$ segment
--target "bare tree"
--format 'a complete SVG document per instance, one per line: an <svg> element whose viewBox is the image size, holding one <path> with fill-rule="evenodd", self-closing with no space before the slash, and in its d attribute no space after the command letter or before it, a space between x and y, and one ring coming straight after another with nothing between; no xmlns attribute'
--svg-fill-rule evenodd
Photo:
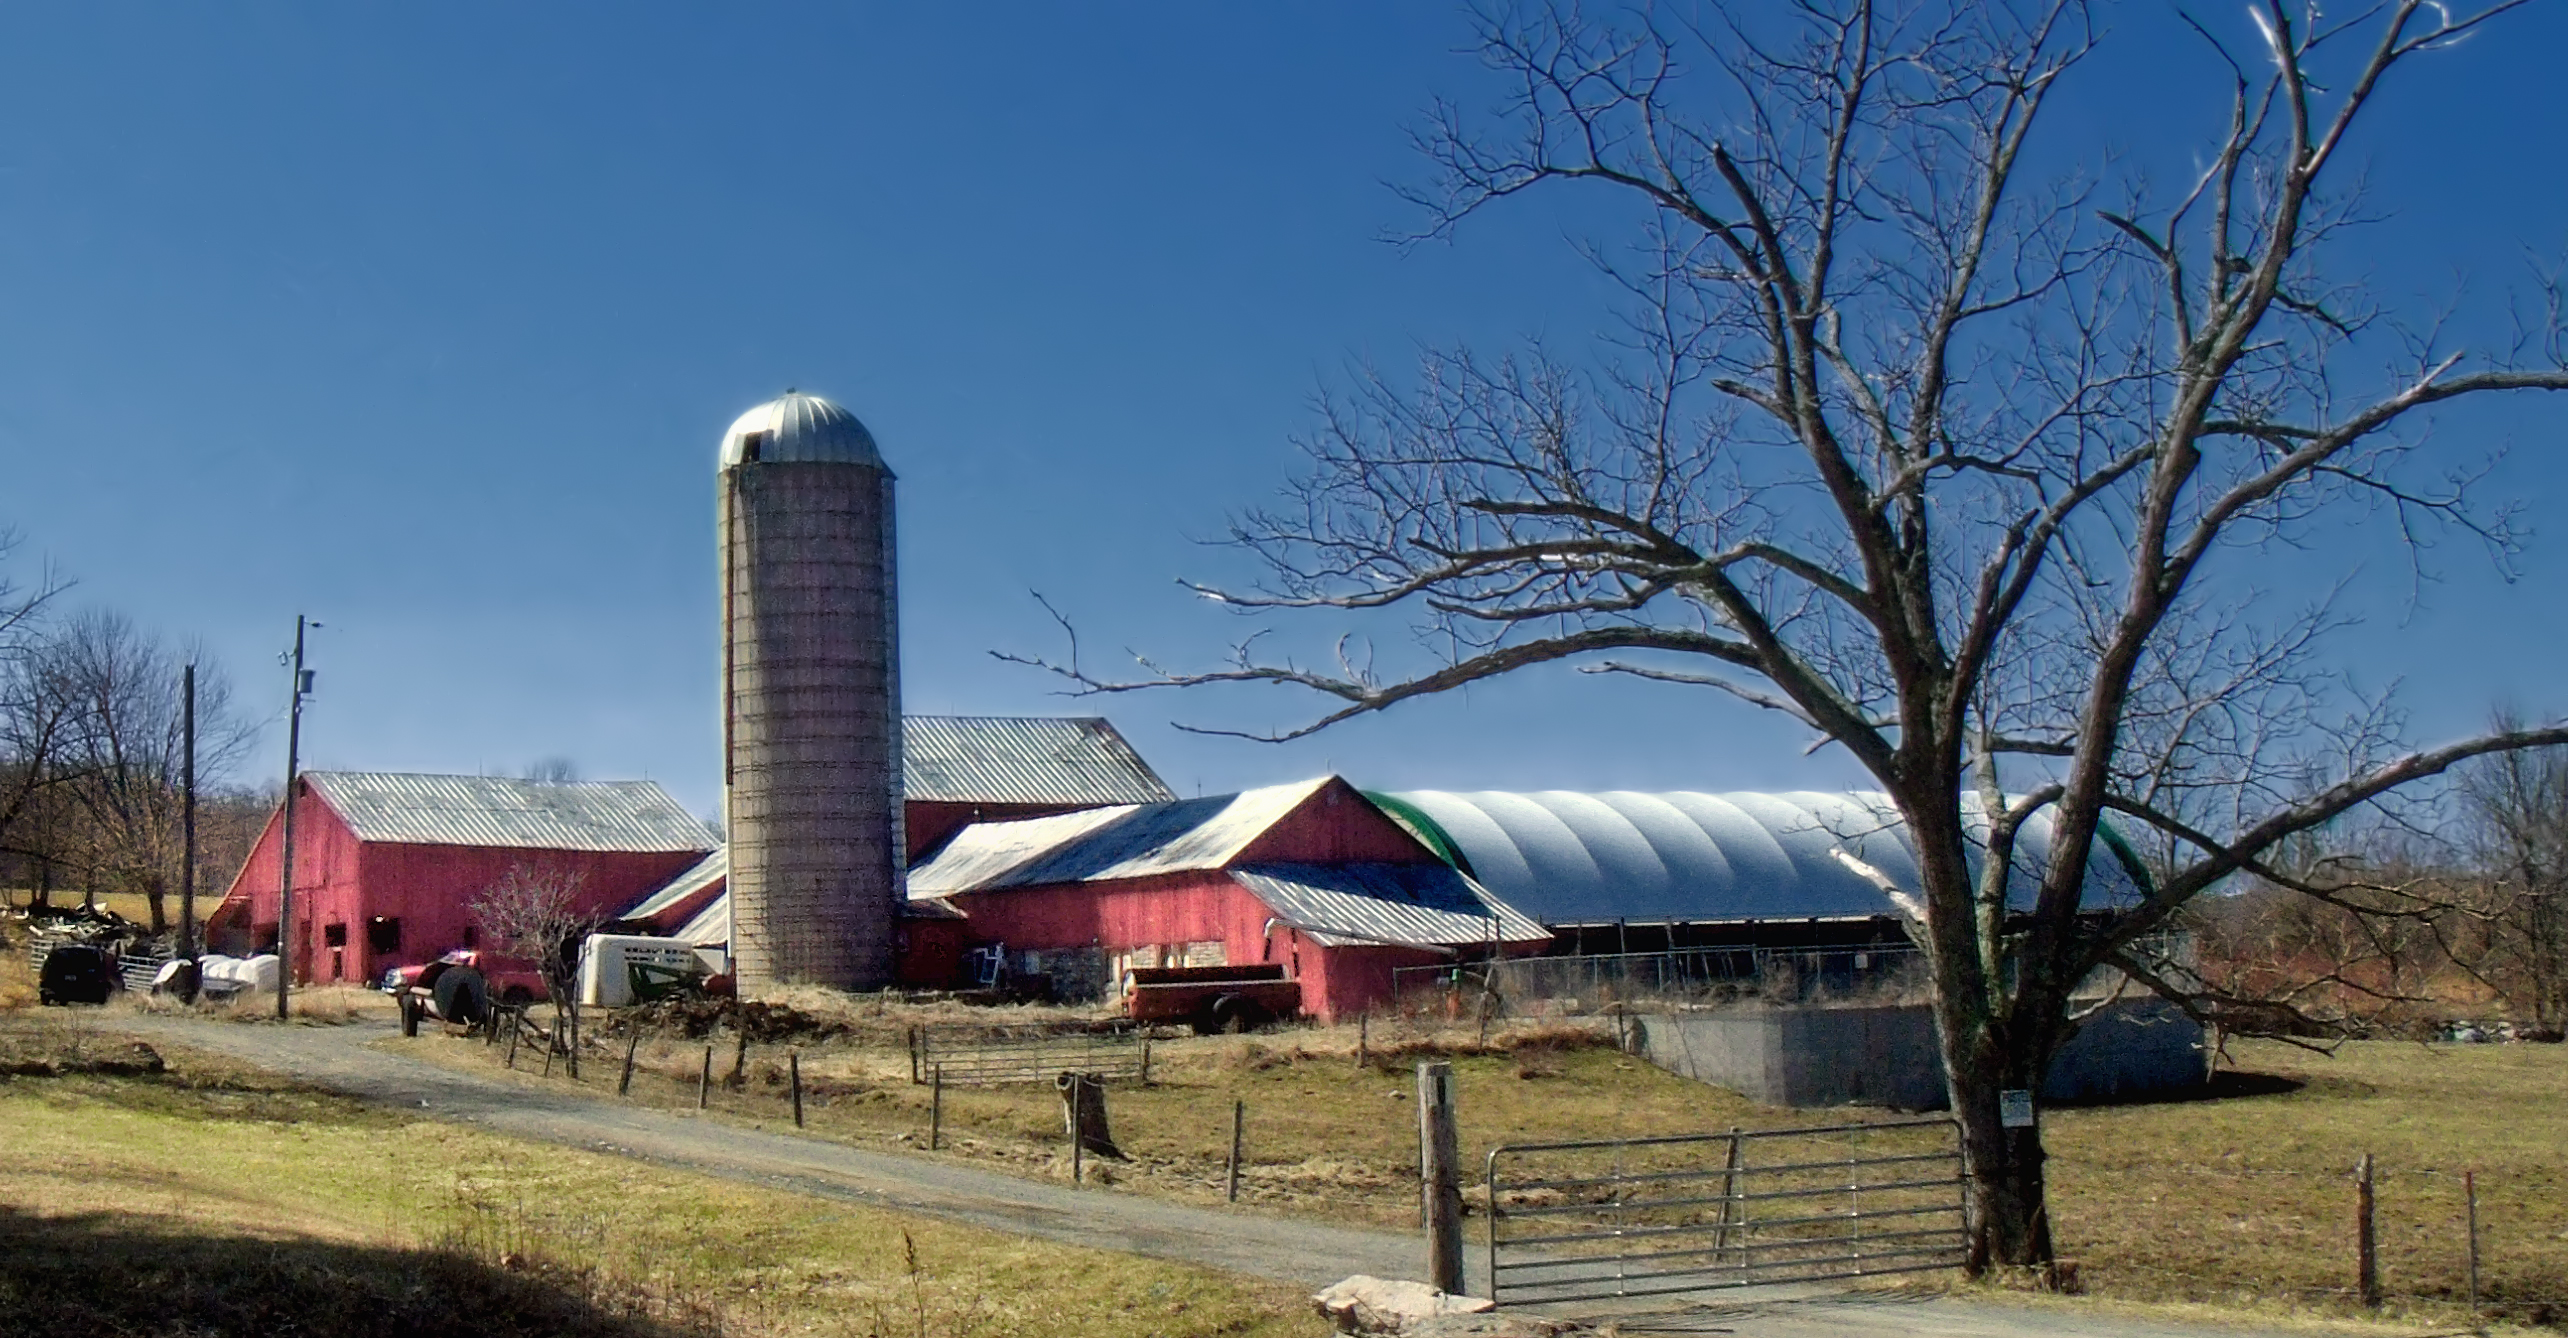
<svg viewBox="0 0 2568 1338"><path fill-rule="evenodd" d="M30 587L0 575L0 852L22 868L32 865L38 871L30 885L41 889L49 885L50 861L54 851L48 805L63 777L60 753L78 711L41 653L44 615L65 584L47 571ZM14 532L0 529L0 563L5 563L19 544Z"/></svg>
<svg viewBox="0 0 2568 1338"><path fill-rule="evenodd" d="M1814 0L1593 16L1567 8L1483 17L1479 53L1508 91L1489 117L1439 107L1420 139L1435 168L1423 238L1540 188L1596 191L1632 205L1637 245L1590 250L1629 299L1619 337L1591 361L1433 353L1413 384L1373 376L1330 402L1287 503L1238 517L1232 533L1268 572L1253 589L1198 589L1243 610L1409 611L1425 662L1385 667L1351 641L1321 667L1239 648L1229 668L1115 679L1056 664L1091 690L1247 682L1301 685L1336 704L1293 734L1551 661L1701 687L1795 718L1876 778L1918 855L1917 937L1931 961L1942 1059L1964 1140L1972 1269L2050 1260L2040 1131L2003 1124L2001 1093L2036 1088L2078 1022L2070 996L2097 969L2120 965L2212 1016L2218 1008L2138 952L2196 897L2243 874L2319 892L2268 861L2277 844L2478 755L2568 741L2568 728L2516 729L2412 751L2385 702L2346 699L2314 652L2336 620L2329 599L2283 613L2257 588L2253 554L2352 524L2395 542L2452 530L2510 552L2508 513L2471 504L2468 469L2418 449L2433 406L2512 391L2568 389L2559 287L2545 282L2510 344L2486 353L2399 318L2326 270L2331 243L2359 216L2348 148L2398 69L2479 29L2493 14L2394 0L2342 22L2265 0L2231 33L2196 25L2226 89L2192 175L2169 190L2036 174L2071 148L2036 142L2056 95L2098 41L2078 0ZM2087 871L2108 814L2147 839L2164 874L2127 905L2094 905ZM2017 834L2046 808L2051 838L2036 860Z"/></svg>
<svg viewBox="0 0 2568 1338"><path fill-rule="evenodd" d="M580 894L585 872L520 862L467 907L487 944L498 953L534 964L542 976L554 1008L556 1042L566 1045L570 1073L577 1077L578 999L576 974L579 951L586 938L604 923L605 918L584 905Z"/></svg>
<svg viewBox="0 0 2568 1338"><path fill-rule="evenodd" d="M2568 1028L2568 748L2500 753L2480 760L2463 772L2459 787L2463 802L2467 848L2478 877L2464 903L2473 929L2454 956L2537 1028L2553 1036ZM2500 728L2514 728L2514 722L2500 717Z"/></svg>
<svg viewBox="0 0 2568 1338"><path fill-rule="evenodd" d="M577 783L581 778L580 769L571 758L560 756L550 756L536 760L523 769L521 774L523 779L540 784L559 785Z"/></svg>
<svg viewBox="0 0 2568 1338"><path fill-rule="evenodd" d="M111 612L88 612L71 620L46 639L37 654L73 713L57 754L76 839L64 856L98 886L145 895L154 933L168 927L166 899L186 860L183 835L185 731L182 678L186 656ZM197 675L196 766L200 789L216 787L237 767L256 738L256 729L233 708L228 680L217 665L200 664Z"/></svg>

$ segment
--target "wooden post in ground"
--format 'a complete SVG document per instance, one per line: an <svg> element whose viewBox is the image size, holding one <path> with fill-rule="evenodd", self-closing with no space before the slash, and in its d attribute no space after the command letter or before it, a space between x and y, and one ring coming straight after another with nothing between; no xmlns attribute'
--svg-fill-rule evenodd
<svg viewBox="0 0 2568 1338"><path fill-rule="evenodd" d="M1458 1146L1451 1065L1444 1062L1420 1061L1416 1071L1420 1145L1420 1181L1428 1248L1428 1283L1437 1290L1458 1295L1464 1290Z"/></svg>
<svg viewBox="0 0 2568 1338"><path fill-rule="evenodd" d="M709 1043L705 1048L700 1076L698 1098L698 1106L699 1112L707 1108L713 1061L714 1047Z"/></svg>
<svg viewBox="0 0 2568 1338"><path fill-rule="evenodd" d="M1356 1069L1360 1072L1367 1067L1369 1058L1369 1013L1359 1015L1359 1033L1355 1064Z"/></svg>
<svg viewBox="0 0 2568 1338"><path fill-rule="evenodd" d="M628 1045L628 1051L624 1061L618 1087L619 1096L629 1095L629 1089L633 1074L640 1036L640 1031L638 1025Z"/></svg>
<svg viewBox="0 0 2568 1338"><path fill-rule="evenodd" d="M560 1048L561 1034L557 1020L556 1025L546 1029L545 1036L546 1042L542 1076L549 1077L556 1051Z"/></svg>
<svg viewBox="0 0 2568 1338"><path fill-rule="evenodd" d="M789 1070L793 1112L795 1125L799 1129L805 1127L802 1084L799 1072L799 1053L796 1051L789 1054Z"/></svg>
<svg viewBox="0 0 2568 1338"><path fill-rule="evenodd" d="M1227 1201L1235 1203L1237 1199L1243 1155L1244 1135L1244 1100L1235 1100L1233 1125L1227 1169Z"/></svg>
<svg viewBox="0 0 2568 1338"><path fill-rule="evenodd" d="M1069 1079L1066 1091L1069 1113L1070 1139L1073 1151L1073 1174L1074 1186L1083 1183L1084 1157L1086 1142L1080 1119L1084 1094L1084 1077L1074 1073L1065 1076Z"/></svg>
<svg viewBox="0 0 2568 1338"><path fill-rule="evenodd" d="M734 1063L732 1071L726 1081L726 1086L736 1090L745 1088L746 1080L745 1068L746 1054L750 1041L743 1026L737 1032Z"/></svg>
<svg viewBox="0 0 2568 1338"><path fill-rule="evenodd" d="M513 1020L507 1051L505 1066L513 1071L514 1059L522 1030L523 1013L512 1014Z"/></svg>
<svg viewBox="0 0 2568 1338"><path fill-rule="evenodd" d="M1140 1080L1141 1086L1148 1087L1151 1082L1152 1047L1150 1038L1146 1032L1141 1039Z"/></svg>
<svg viewBox="0 0 2568 1338"><path fill-rule="evenodd" d="M932 1071L931 1122L929 1149L936 1150L941 1146L942 1078L942 1065L935 1065Z"/></svg>
<svg viewBox="0 0 2568 1338"><path fill-rule="evenodd" d="M2467 1263L2468 1301L2473 1316L2478 1312L2480 1291L2478 1214L2474 1171L2465 1170L2464 1182L2467 1217Z"/></svg>
<svg viewBox="0 0 2568 1338"><path fill-rule="evenodd" d="M2357 1290L2360 1303L2368 1308L2378 1308L2381 1304L2377 1254L2374 1163L2372 1155L2366 1151L2356 1166L2357 1196Z"/></svg>

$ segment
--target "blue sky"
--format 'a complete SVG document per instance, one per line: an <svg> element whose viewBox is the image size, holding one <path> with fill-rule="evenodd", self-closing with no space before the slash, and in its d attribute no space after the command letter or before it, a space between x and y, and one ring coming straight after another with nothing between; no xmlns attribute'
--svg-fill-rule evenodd
<svg viewBox="0 0 2568 1338"><path fill-rule="evenodd" d="M1129 644L1178 663L1210 661L1241 625L1178 591L1174 577L1236 572L1233 558L1194 543L1285 476L1313 394L1361 358L1399 366L1423 343L1584 342L1603 326L1600 286L1563 242L1616 220L1540 199L1442 245L1402 250L1376 239L1410 217L1385 184L1418 176L1406 132L1432 94L1488 101L1458 8L1413 6L18 5L0 17L0 519L80 584L73 596L206 644L261 714L283 705L279 650L299 609L324 619L306 758L321 767L508 772L557 754L595 777L653 776L703 812L716 806L711 462L718 433L737 412L791 385L839 399L870 424L901 478L906 680L912 710L1001 713L1091 710L987 652L1055 648L1035 587L1079 621L1092 655ZM1237 725L1281 718L1269 697L1127 698L1102 704L1180 790L1209 792L1336 769L1369 786L1775 788L1849 782L1847 764L1749 709L1681 689L1553 673L1416 705L1285 748L1177 734L1170 719ZM2436 58L2388 95L2401 120L2361 145L2384 216L2354 251L2382 298L2499 297L2533 251L2568 246L2568 192L2549 161L2568 116L2550 90L2568 24L2551 8ZM2360 684L2401 683L2421 735L2465 730L2502 699L2540 715L2567 706L2557 605L2568 534L2541 532L2516 584L2454 546L2416 609L2378 535L2354 532L2293 559L2311 577L2354 566L2377 578L2341 658ZM2184 164L2218 90L2164 5L2127 5L2052 134L2060 161ZM2438 447L2512 450L2489 485L2544 518L2568 500L2567 401L2452 421ZM281 728L255 765L281 766Z"/></svg>

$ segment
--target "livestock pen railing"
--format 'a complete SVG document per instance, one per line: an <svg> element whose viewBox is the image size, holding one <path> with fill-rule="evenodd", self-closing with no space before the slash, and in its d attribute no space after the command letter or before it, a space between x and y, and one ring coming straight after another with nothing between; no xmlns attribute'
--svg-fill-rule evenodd
<svg viewBox="0 0 2568 1338"><path fill-rule="evenodd" d="M1746 945L1697 947L1654 952L1527 957L1462 964L1399 968L1394 971L1395 996L1411 1007L1459 1006L1522 1017L1601 1012L1618 1008L1705 1005L1753 1000L1781 1003L1923 1001L1931 984L1924 957L1914 946L1903 944L1783 949Z"/></svg>
<svg viewBox="0 0 2568 1338"><path fill-rule="evenodd" d="M1868 1276L1958 1267L1964 1256L1962 1164L1957 1126L1947 1118L1667 1137L1505 1145L1489 1153L1486 1166L1488 1264L1493 1299L1503 1305L1670 1295L1728 1287Z"/></svg>
<svg viewBox="0 0 2568 1338"><path fill-rule="evenodd" d="M1151 1061L1149 1040L1138 1030L1126 1027L1103 1030L995 1033L984 1028L924 1024L911 1028L908 1047L913 1083L928 1083L940 1077L947 1085L978 1086L1053 1081L1058 1074L1068 1072L1148 1083Z"/></svg>
<svg viewBox="0 0 2568 1338"><path fill-rule="evenodd" d="M1746 1001L1788 1005L1925 1003L1932 998L1931 969L1923 951L1906 942L1796 947L1745 945L1700 946L1648 952L1524 957L1394 969L1394 996L1406 1010L1514 1017L1534 1017L1712 1007ZM2191 945L2184 935L2154 935L2134 943L2133 951L2145 957L2180 963L2190 960ZM2104 967L2079 992L2098 997L2128 983L2118 971Z"/></svg>

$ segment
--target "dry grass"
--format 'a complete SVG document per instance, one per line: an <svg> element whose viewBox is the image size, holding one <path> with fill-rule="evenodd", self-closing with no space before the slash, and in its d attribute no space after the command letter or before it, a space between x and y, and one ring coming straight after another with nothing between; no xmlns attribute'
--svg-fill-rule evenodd
<svg viewBox="0 0 2568 1338"><path fill-rule="evenodd" d="M66 1337L180 1332L406 1333L968 1335L1318 1334L1297 1289L1171 1264L1025 1240L675 1172L376 1111L209 1058L179 1052L165 1076L0 1078L0 1120L13 1134L0 1148L0 1315L41 1316ZM0 1021L0 1049L66 1055L72 1029L90 1049L124 1046L98 1011L48 1011Z"/></svg>
<svg viewBox="0 0 2568 1338"><path fill-rule="evenodd" d="M2351 1267L2352 1161L2365 1149L2378 1157L2384 1281L2409 1314L2450 1322L2464 1286L2459 1170L2480 1173L2484 1292L2507 1314L2548 1323L2568 1293L2568 1166L2568 1047L2360 1042L2329 1059L2277 1044L2233 1044L2246 1075L2226 1076L2218 1098L2046 1112L2060 1249L2081 1260L2090 1292L2137 1301L2236 1304L2253 1296L2264 1313L2347 1314ZM1499 1032L1480 1045L1473 1033L1376 1029L1360 1068L1353 1027L1156 1042L1153 1086L1112 1091L1113 1135L1133 1160L1099 1169L1115 1189L1201 1203L1220 1199L1233 1100L1248 1107L1243 1200L1277 1211L1389 1227L1412 1221L1415 1138L1410 1060L1430 1053L1452 1057L1467 1160L1502 1142L1680 1133L1869 1118L1873 1111L1778 1112L1659 1071L1572 1028ZM899 1006L873 1004L866 1034L802 1047L810 1134L925 1155L930 1092L910 1082ZM1045 1086L947 1089L944 1147L934 1154L1041 1178L1069 1175L1057 1097ZM714 1117L777 1126L790 1119L784 1046L752 1046L742 1087L725 1088L735 1049L727 1033L716 1039ZM631 1100L692 1110L703 1042L645 1041ZM495 1065L499 1053L464 1040L422 1038L411 1052L461 1066ZM584 1086L611 1097L623 1047L600 1045L584 1065Z"/></svg>
<svg viewBox="0 0 2568 1338"><path fill-rule="evenodd" d="M2313 1298L2337 1307L2355 1279L2353 1163L2366 1150L2375 1156L2382 1281L2397 1303L2423 1318L2451 1320L2466 1289L2467 1241L2461 1172L2476 1171L2480 1200L2482 1293L2504 1313L2542 1324L2568 1315L2568 1048L2552 1045L2454 1046L2384 1041L2346 1044L2332 1059L2274 1043L2232 1043L2246 1075L2226 1075L2228 1098L2052 1112L2045 1117L2060 1249L2081 1258L2089 1286L2115 1296L2225 1302L2244 1296Z"/></svg>
<svg viewBox="0 0 2568 1338"><path fill-rule="evenodd" d="M1108 1099L1114 1137L1131 1161L1089 1166L1096 1179L1125 1190L1194 1203L1222 1202L1234 1101L1247 1106L1242 1201L1326 1220L1392 1227L1413 1221L1416 1143L1413 1064L1419 1057L1448 1057L1455 1066L1464 1141L1469 1147L1625 1130L1653 1133L1840 1118L1766 1111L1732 1094L1681 1080L1615 1051L1585 1028L1550 1025L1494 1032L1485 1041L1469 1030L1374 1029L1359 1068L1357 1028L1298 1029L1263 1035L1155 1040L1151 1087L1119 1086ZM901 1011L891 1005L860 1034L800 1047L808 1133L848 1143L926 1154L932 1091L911 1081ZM940 1157L975 1162L1020 1175L1065 1179L1071 1174L1058 1098L1049 1084L946 1088ZM714 1117L772 1125L791 1120L785 1045L752 1045L741 1085L727 1085L737 1051L728 1031L714 1038ZM669 1109L694 1110L706 1041L646 1039L638 1050L631 1101ZM428 1059L488 1071L507 1051L470 1038L426 1037L399 1044ZM580 1083L601 1097L613 1097L625 1047L607 1038L587 1052ZM542 1057L529 1051L518 1058L524 1081L568 1082L558 1063L550 1080L533 1077ZM994 1010L1012 1024L1032 1010Z"/></svg>

